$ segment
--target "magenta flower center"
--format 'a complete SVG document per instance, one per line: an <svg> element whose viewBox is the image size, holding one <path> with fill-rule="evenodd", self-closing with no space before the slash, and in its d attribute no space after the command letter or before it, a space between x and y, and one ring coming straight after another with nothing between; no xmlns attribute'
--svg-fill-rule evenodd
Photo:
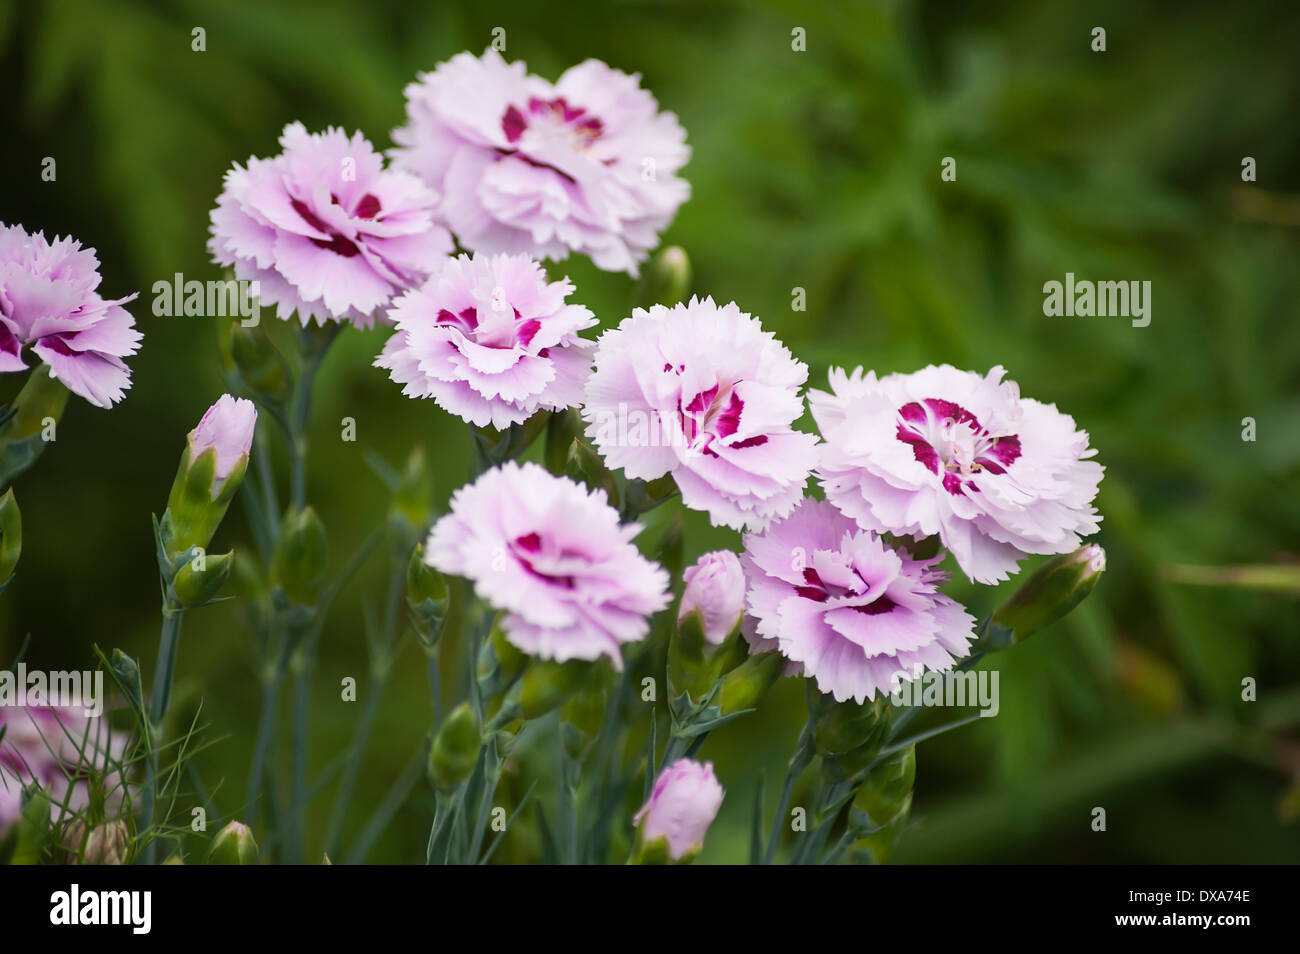
<svg viewBox="0 0 1300 954"><path fill-rule="evenodd" d="M503 302L494 301L485 319L481 321L478 309L472 306L464 308L458 314L446 309L440 309L435 319L437 324L457 328L468 338L483 347L506 350L512 349L516 344L527 349L542 326L538 318L524 319L518 309ZM540 357L547 357L549 349L543 348L537 352Z"/></svg>
<svg viewBox="0 0 1300 954"><path fill-rule="evenodd" d="M684 404L679 400L679 419L686 446L713 457L718 456L711 446L715 441L730 438L737 431L745 403L735 390L735 384L716 384L711 388L697 393L691 401ZM735 448L760 446L767 442L767 436L760 435L728 445ZM685 366L674 367L666 363L663 371L681 374Z"/></svg>
<svg viewBox="0 0 1300 954"><path fill-rule="evenodd" d="M825 582L817 571L809 566L802 571L805 585L795 587L796 593L803 598L819 602L826 602L833 598L840 599L856 597L869 590L870 586L856 568L852 568L856 584L848 587ZM889 612L898 605L889 597L883 593L868 602L846 603L845 606L866 615L877 615Z"/></svg>
<svg viewBox="0 0 1300 954"><path fill-rule="evenodd" d="M983 471L1000 475L1021 455L1020 439L1015 435L994 435L969 411L953 402L937 398L928 398L920 402L910 402L899 409L897 438L911 447L917 461L942 479L944 488L953 494L963 494L968 490L979 492L968 478Z"/></svg>
<svg viewBox="0 0 1300 954"><path fill-rule="evenodd" d="M292 207L307 224L318 231L328 234L330 239L311 238L310 241L318 247L332 251L346 258L350 258L360 254L360 250L353 240L332 229L325 223L301 200L293 199L291 203ZM382 210L380 200L373 194L367 193L358 202L356 206L350 213L352 217L369 220L374 218ZM331 195L332 202L336 205L341 204L337 195Z"/></svg>
<svg viewBox="0 0 1300 954"><path fill-rule="evenodd" d="M603 134L603 124L601 120L588 114L584 108L570 105L563 97L547 100L532 97L523 111L513 104L506 109L502 119L502 128L508 142L516 146L526 130L532 130L537 134L549 140L558 138L567 142L576 150L585 150Z"/></svg>

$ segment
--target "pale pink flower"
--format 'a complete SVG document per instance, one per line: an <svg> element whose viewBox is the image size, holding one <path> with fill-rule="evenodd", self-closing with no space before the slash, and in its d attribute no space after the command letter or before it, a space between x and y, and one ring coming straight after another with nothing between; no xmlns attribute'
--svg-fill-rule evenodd
<svg viewBox="0 0 1300 954"><path fill-rule="evenodd" d="M588 434L611 468L622 468L627 477L652 480L671 473L687 507L707 512L715 525L755 529L786 513L802 498L818 438L792 428L804 410L800 390L808 370L754 318L731 303L720 307L710 298L687 303L636 310L616 328L603 334L597 344L594 373L587 383L584 411Z"/></svg>
<svg viewBox="0 0 1300 954"><path fill-rule="evenodd" d="M542 267L526 256L463 256L445 261L423 285L398 298L388 315L398 328L374 364L387 369L409 397L431 397L442 408L475 425L502 429L525 420L541 409L560 410L581 403L583 385L590 372L592 343L579 337L578 332L598 323L587 307L565 303L574 286L567 280L549 283Z"/></svg>
<svg viewBox="0 0 1300 954"><path fill-rule="evenodd" d="M810 406L823 436L817 472L829 500L865 528L919 539L937 534L970 579L987 584L1008 578L1024 554L1058 554L1078 548L1081 536L1097 532L1100 518L1092 505L1103 473L1085 431L1077 430L1073 419L1052 406L1021 398L1016 383L1002 380L1004 369L996 366L985 377L945 365L877 379L873 372L830 370L831 392L810 391Z"/></svg>
<svg viewBox="0 0 1300 954"><path fill-rule="evenodd" d="M654 96L639 87L639 75L627 75L593 58L567 70L555 84L527 73L524 62L507 63L495 50L478 57L462 52L406 88L408 123L394 131L393 165L416 173L441 194L440 215L465 249L490 253L526 253L538 259L564 259L571 251L588 255L602 269L635 273L689 193L689 183L675 175L690 157L683 130L672 113L660 112Z"/></svg>
<svg viewBox="0 0 1300 954"><path fill-rule="evenodd" d="M491 469L453 495L450 511L433 526L426 549L426 561L438 570L472 580L477 596L506 614L502 625L508 641L528 654L560 661L606 657L621 670L620 646L643 639L649 630L649 616L668 605L667 571L643 557L632 542L641 528L635 524L620 525L618 512L608 504L604 490L591 491L567 478L554 476L535 463L510 463Z"/></svg>
<svg viewBox="0 0 1300 954"><path fill-rule="evenodd" d="M639 826L642 843L649 843L659 838L666 839L670 858L676 862L699 851L709 828L716 817L725 794L715 775L712 764L682 758L672 763L659 774L648 799L634 817L634 823Z"/></svg>
<svg viewBox="0 0 1300 954"><path fill-rule="evenodd" d="M728 550L707 552L683 572L684 589L679 610L679 622L692 612L699 612L703 623L705 639L710 643L717 645L725 641L740 620L745 605L745 578L736 554Z"/></svg>
<svg viewBox="0 0 1300 954"><path fill-rule="evenodd" d="M945 671L968 653L974 619L936 587L948 577L936 567L941 555L927 560L914 560L906 550L888 547L874 532L863 530L831 504L807 498L795 511L760 534L746 534L741 562L748 580L747 607L755 627L746 633L755 652L775 649L817 681L818 688L841 701L851 698L859 703L892 692L925 670Z"/></svg>
<svg viewBox="0 0 1300 954"><path fill-rule="evenodd" d="M383 158L359 132L349 137L340 128L310 135L301 123L290 123L281 136L282 153L270 159L250 158L245 168L235 164L225 177L225 187L213 211L209 250L217 264L233 266L237 280L259 281L261 302L276 304L278 317L286 319L296 311L302 323L349 320L365 328L393 294L417 284L453 247L447 230L433 221L438 195L412 174L384 169Z"/></svg>
<svg viewBox="0 0 1300 954"><path fill-rule="evenodd" d="M142 336L129 313L120 306L136 298L135 294L116 300L103 299L97 290L101 280L96 252L69 237L47 241L42 231L30 235L21 225L7 226L0 222L0 373L26 370L22 349L30 344L33 353L49 367L51 376L95 406L106 408L121 400L130 384L130 371L122 358L135 354Z"/></svg>
<svg viewBox="0 0 1300 954"><path fill-rule="evenodd" d="M252 401L224 394L207 410L196 427L187 436L190 460L194 461L209 449L215 449L215 478L213 484L213 495L217 494L220 486L242 458L249 454L253 439L257 417L256 408Z"/></svg>

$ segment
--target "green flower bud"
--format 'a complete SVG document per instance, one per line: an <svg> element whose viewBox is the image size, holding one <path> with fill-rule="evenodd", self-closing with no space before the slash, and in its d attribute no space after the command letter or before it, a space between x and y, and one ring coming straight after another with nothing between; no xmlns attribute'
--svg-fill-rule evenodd
<svg viewBox="0 0 1300 954"><path fill-rule="evenodd" d="M0 592L6 586L12 577L21 554L22 545L21 516L12 487L0 499Z"/></svg>
<svg viewBox="0 0 1300 954"><path fill-rule="evenodd" d="M441 574L424 561L424 548L421 543L415 547L408 563L406 581L407 587L406 600L418 635L426 650L435 649L441 638L447 614L448 602L448 588Z"/></svg>
<svg viewBox="0 0 1300 954"><path fill-rule="evenodd" d="M293 603L306 606L314 605L324 585L327 556L327 540L324 526L311 506L301 511L289 509L283 520L272 558L271 579Z"/></svg>
<svg viewBox="0 0 1300 954"><path fill-rule="evenodd" d="M52 429L65 409L69 393L66 387L51 376L47 365L39 364L31 373L27 381L8 411L8 416L0 415L0 486L6 486L33 464L54 436Z"/></svg>
<svg viewBox="0 0 1300 954"><path fill-rule="evenodd" d="M858 749L880 734L882 722L887 729L889 720L889 711L887 699L878 696L871 702L863 705L852 701L834 702L817 719L814 737L816 751L822 755L842 755Z"/></svg>
<svg viewBox="0 0 1300 954"><path fill-rule="evenodd" d="M658 303L670 307L686 299L691 287L691 267L688 255L680 246L667 246L655 255L645 269L638 292L637 300L645 308Z"/></svg>
<svg viewBox="0 0 1300 954"><path fill-rule="evenodd" d="M208 865L254 865L258 863L259 849L251 831L247 826L237 821L231 821L214 838L209 849L207 861Z"/></svg>
<svg viewBox="0 0 1300 954"><path fill-rule="evenodd" d="M993 615L991 622L1010 631L1010 642L1017 643L1064 616L1090 593L1105 568L1106 559L1104 550L1096 544L1088 544L1071 553L1055 557L1039 567ZM987 640L989 649L1005 648L1005 633L1001 641L994 632Z"/></svg>
<svg viewBox="0 0 1300 954"><path fill-rule="evenodd" d="M879 831L861 838L855 842L850 852L850 861L855 864L885 864L893 854L908 820L912 803L912 796L910 792L892 821Z"/></svg>
<svg viewBox="0 0 1300 954"><path fill-rule="evenodd" d="M868 772L853 801L849 822L852 827L865 835L887 826L910 807L912 790L915 777L915 746L910 746L881 760Z"/></svg>
<svg viewBox="0 0 1300 954"><path fill-rule="evenodd" d="M468 779L473 772L478 759L481 746L480 725L476 714L468 702L463 702L448 714L434 739L430 750L429 765L430 778L440 792L450 792Z"/></svg>
<svg viewBox="0 0 1300 954"><path fill-rule="evenodd" d="M594 668L594 663L583 660L572 660L562 663L551 660L532 659L524 672L519 701L521 716L526 719L538 718L561 705L580 688Z"/></svg>
<svg viewBox="0 0 1300 954"><path fill-rule="evenodd" d="M197 551L194 557L178 571L172 585L177 601L182 608L189 609L205 604L214 598L230 576L233 564L233 551L224 554L210 555Z"/></svg>
<svg viewBox="0 0 1300 954"><path fill-rule="evenodd" d="M289 396L292 382L292 374L287 361L265 332L257 328L243 326L238 322L232 322L229 334L229 349L231 362L243 383L250 391L272 402L282 402Z"/></svg>
<svg viewBox="0 0 1300 954"><path fill-rule="evenodd" d="M742 664L729 672L722 680L722 687L717 700L723 715L754 708L783 672L786 662L778 652L772 651L751 656Z"/></svg>
<svg viewBox="0 0 1300 954"><path fill-rule="evenodd" d="M873 762L888 736L892 712L885 697L877 697L871 703L860 705L851 701L832 702L819 713L814 734L815 750L822 755L823 774L829 779L838 780L852 778Z"/></svg>

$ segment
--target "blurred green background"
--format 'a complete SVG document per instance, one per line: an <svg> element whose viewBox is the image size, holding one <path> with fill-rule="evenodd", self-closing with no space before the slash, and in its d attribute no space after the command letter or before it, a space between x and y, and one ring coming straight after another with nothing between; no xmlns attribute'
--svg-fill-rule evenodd
<svg viewBox="0 0 1300 954"><path fill-rule="evenodd" d="M693 194L664 238L689 250L699 292L741 303L807 362L819 387L831 362L895 372L943 361L982 371L1000 362L1027 395L1058 404L1090 432L1107 471L1099 501L1110 568L1095 594L1066 621L998 659L1002 713L920 747L913 821L896 861L1293 862L1300 858L1300 617L1296 592L1194 586L1170 580L1169 566L1300 561L1300 123L1300 11L1276 3L630 2L599 4L287 0L5 0L0 5L4 136L0 220L76 237L99 250L106 296L142 292L132 310L145 337L127 400L109 412L72 399L53 446L17 484L26 544L16 583L0 599L0 659L9 660L29 633L28 664L54 669L93 666L92 646L125 648L152 668L160 617L149 513L161 511L186 433L223 388L210 320L153 317L151 285L161 279L218 277L205 252L209 213L230 163L273 153L285 122L363 130L382 149L403 117L403 85L462 49L480 52L503 26L508 56L549 78L588 56L636 73L687 129ZM439 504L464 479L469 457L463 426L369 367L385 333L346 331L318 380L309 495L328 525L335 569L388 510L387 493L364 457L370 449L397 465L419 444L435 464ZM198 767L221 812L238 811L259 701L246 626L227 603L188 615L183 636L177 700L207 726ZM762 712L717 731L704 749L730 793L702 859L743 859L757 769L775 785L801 722L802 690L787 680ZM358 706L339 702L339 679L367 680L362 611L379 601L385 570L377 559L342 596L324 638L315 699L311 767L321 771L349 742ZM410 636L382 704L345 844L419 749L431 719L421 653ZM1122 319L1045 319L1041 285L1070 271L1082 278L1152 281L1152 325L1138 330ZM555 265L607 327L629 312L634 282L576 259ZM369 860L422 859L432 799L422 782L405 799ZM691 515L688 558L739 539ZM254 552L238 506L213 542ZM954 585L978 616L993 606L994 591ZM329 788L309 818L317 841L329 815ZM1090 831L1092 806L1107 808L1108 832ZM939 180L943 156L957 158L957 182ZM1259 702L1241 702L1242 678L1257 679ZM1258 161L1258 183L1240 181L1244 156ZM1091 52L1092 27L1107 28L1107 52ZM356 418L357 443L340 440L342 417ZM807 29L807 52L791 51L793 27ZM57 159L57 181L40 179L45 156ZM192 28L206 30L206 52L191 51ZM1242 441L1243 417L1257 421L1258 440ZM806 289L807 311L791 310L793 288ZM22 380L0 381L7 400Z"/></svg>

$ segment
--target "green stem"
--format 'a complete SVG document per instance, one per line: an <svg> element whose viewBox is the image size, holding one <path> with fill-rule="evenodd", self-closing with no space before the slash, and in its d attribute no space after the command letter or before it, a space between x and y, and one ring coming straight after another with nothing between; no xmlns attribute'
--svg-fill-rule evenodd
<svg viewBox="0 0 1300 954"><path fill-rule="evenodd" d="M376 717L386 672L376 667L372 672L372 686L366 698L351 744L347 762L333 808L325 840L325 853L330 855L334 852L351 799L362 759Z"/></svg>
<svg viewBox="0 0 1300 954"><path fill-rule="evenodd" d="M797 780L811 761L813 750L814 718L811 713L802 730L789 763L781 795L773 821L763 861L763 865L771 865L774 859L783 826Z"/></svg>
<svg viewBox="0 0 1300 954"><path fill-rule="evenodd" d="M178 608L164 608L163 620L153 686L148 733L150 737L140 823L141 830L146 831L152 823L155 807L159 799L159 749L162 739L164 721L171 697L181 628L182 611ZM142 863L153 864L156 859L156 840L151 838L142 852Z"/></svg>
<svg viewBox="0 0 1300 954"><path fill-rule="evenodd" d="M304 819L307 801L307 770L308 754L311 674L313 653L312 640L308 640L297 655L293 669L293 703L290 808L286 841L286 854L290 863L302 864L305 857L304 838Z"/></svg>
<svg viewBox="0 0 1300 954"><path fill-rule="evenodd" d="M257 807L274 725L274 716L282 683L287 670L292 647L287 639L282 648L280 656L269 678L264 682L261 708L245 803L246 822L255 827L257 819Z"/></svg>

